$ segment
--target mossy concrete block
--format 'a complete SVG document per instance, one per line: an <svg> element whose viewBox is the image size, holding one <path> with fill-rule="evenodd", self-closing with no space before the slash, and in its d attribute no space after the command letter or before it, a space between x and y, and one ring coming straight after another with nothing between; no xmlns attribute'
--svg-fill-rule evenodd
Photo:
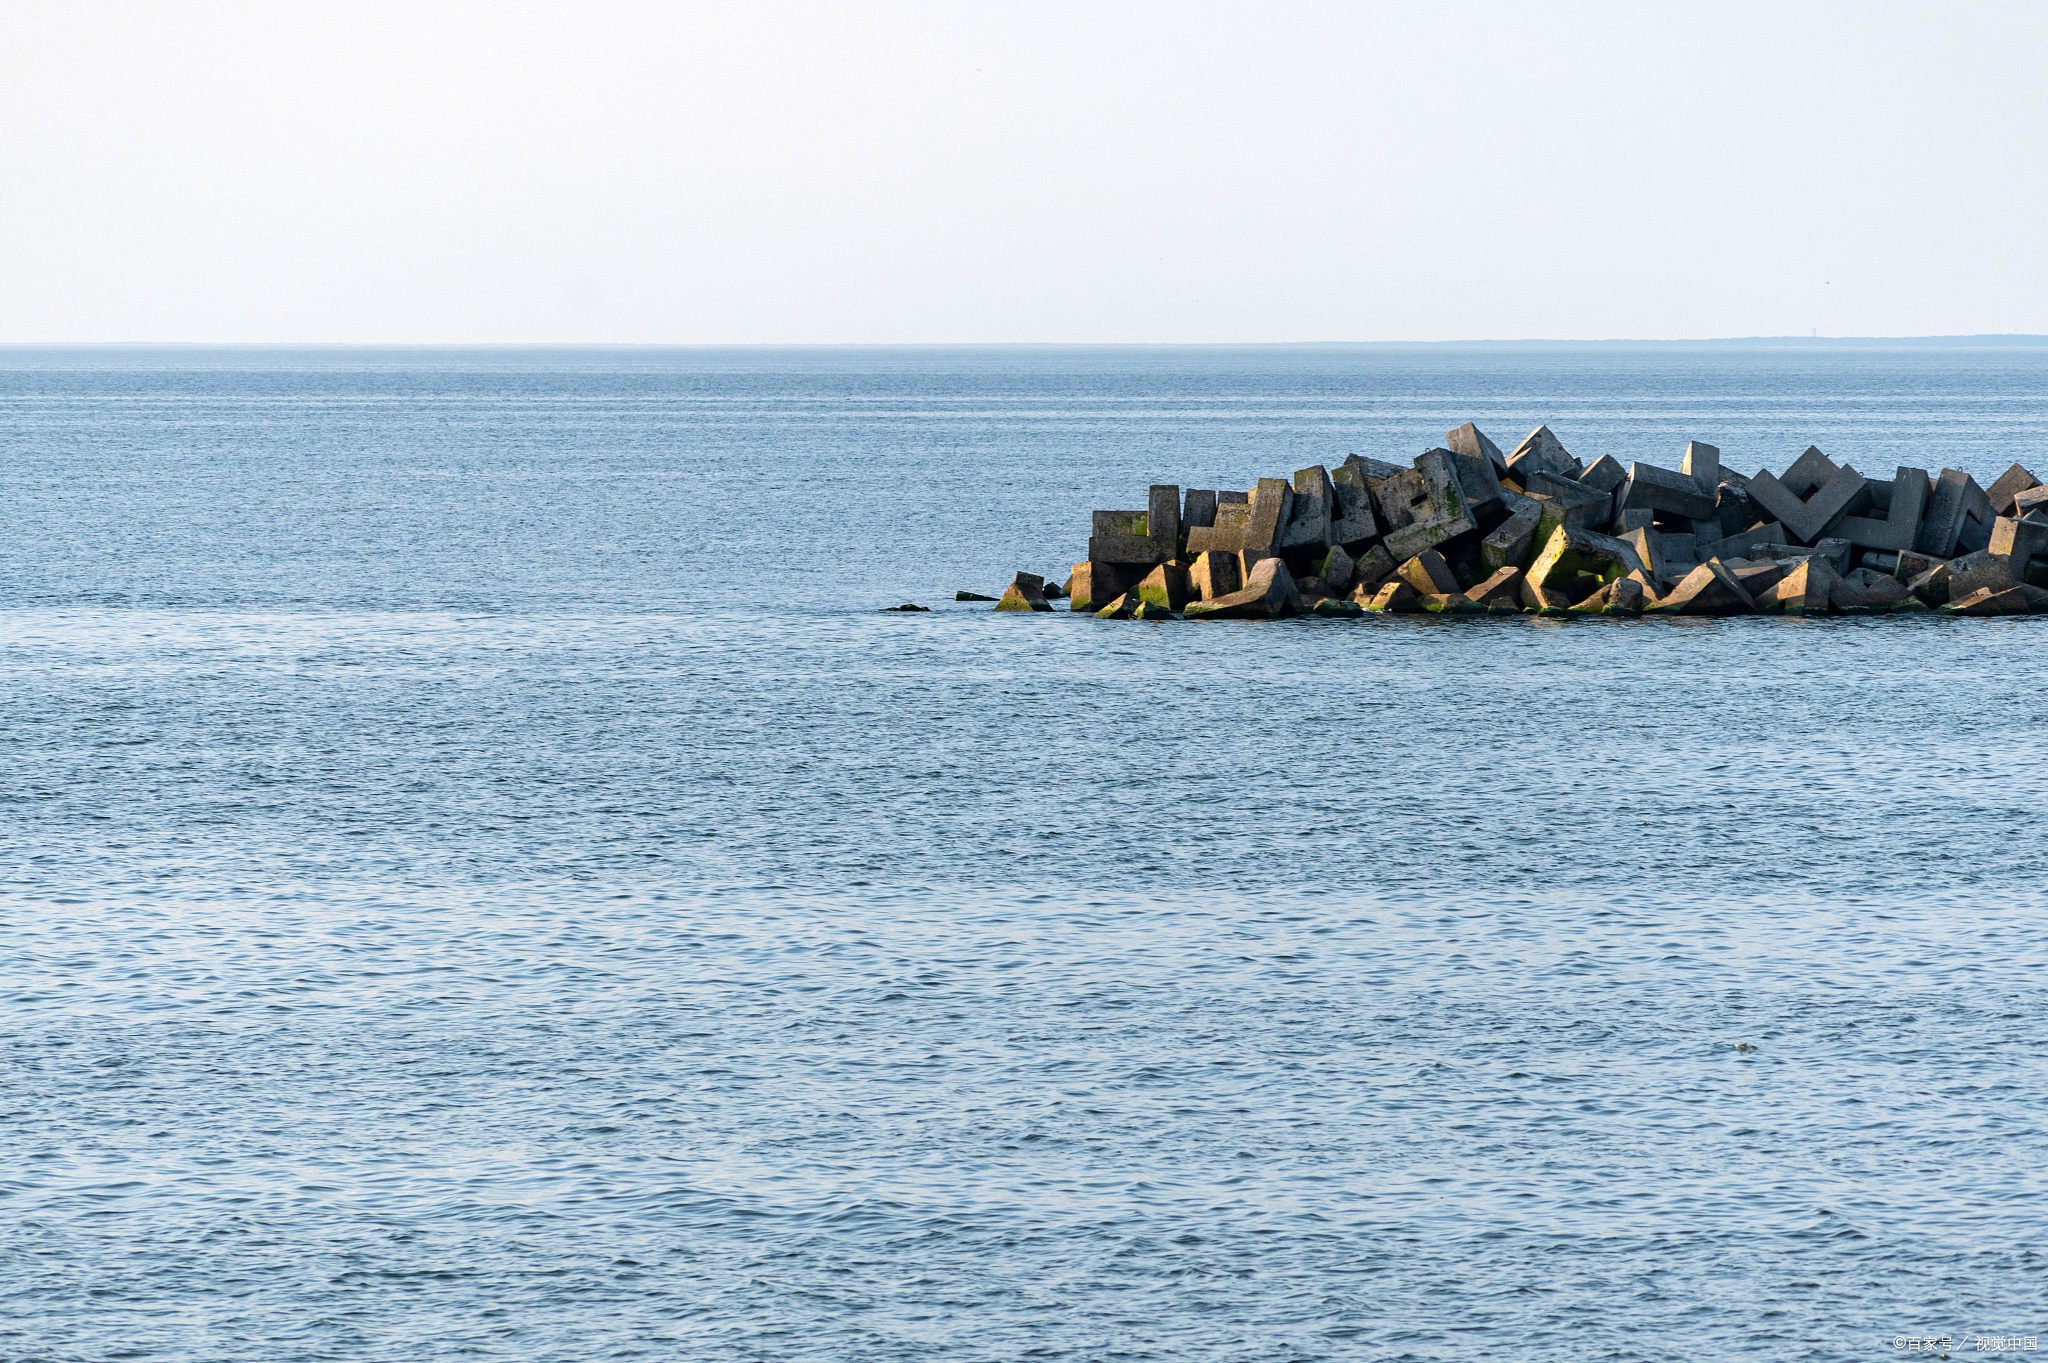
<svg viewBox="0 0 2048 1363"><path fill-rule="evenodd" d="M1505 567L1526 567L1532 554L1543 509L1532 501L1511 514L1480 542L1481 563L1490 571L1497 571Z"/></svg>
<svg viewBox="0 0 2048 1363"><path fill-rule="evenodd" d="M1457 593L1462 589L1443 556L1433 549L1426 549L1402 563L1397 571L1399 577L1424 595L1434 594Z"/></svg>
<svg viewBox="0 0 2048 1363"><path fill-rule="evenodd" d="M1380 613L1412 613L1420 611L1422 598L1415 588L1403 581L1396 579L1384 583L1373 595L1365 609Z"/></svg>
<svg viewBox="0 0 2048 1363"><path fill-rule="evenodd" d="M1397 562L1475 531L1477 526L1457 479L1454 458L1449 451L1435 448L1419 456L1413 469L1379 483L1374 489L1375 503L1387 528L1382 540Z"/></svg>
<svg viewBox="0 0 2048 1363"><path fill-rule="evenodd" d="M1191 598L1190 577L1188 570L1176 563L1159 564L1140 582L1135 591L1140 601L1157 606L1164 610L1179 611L1185 608Z"/></svg>
<svg viewBox="0 0 2048 1363"><path fill-rule="evenodd" d="M1568 605L1583 599L1604 584L1635 571L1646 571L1646 565L1628 542L1569 525L1558 526L1528 568L1527 578L1533 586L1564 596Z"/></svg>
<svg viewBox="0 0 2048 1363"><path fill-rule="evenodd" d="M1043 578L1036 574L1019 572L999 599L995 609L1004 612L1024 612L1051 611L1052 607L1043 592Z"/></svg>
<svg viewBox="0 0 2048 1363"><path fill-rule="evenodd" d="M1260 478L1250 494L1248 517L1244 538L1243 549L1247 564L1253 564L1278 552L1282 535L1290 515L1293 493L1288 480L1276 478Z"/></svg>

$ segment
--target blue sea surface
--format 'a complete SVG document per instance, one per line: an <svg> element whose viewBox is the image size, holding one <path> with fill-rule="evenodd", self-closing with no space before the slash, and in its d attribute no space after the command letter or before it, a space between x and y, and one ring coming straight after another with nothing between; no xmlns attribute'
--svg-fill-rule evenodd
<svg viewBox="0 0 2048 1363"><path fill-rule="evenodd" d="M1545 420L1575 453L1672 462L1697 437L1746 472L1818 445L1872 475L1900 465L2048 471L2048 349L1992 346L468 351L0 350L0 1358L11 1360L776 1360L1849 1359L1899 1356L1906 1340L2048 1337L2047 619L1387 620L1185 624L1001 615L949 597L1080 558L1093 506L1141 506L1149 482L1232 487L1353 452L1406 460L1470 418L1506 447Z"/></svg>

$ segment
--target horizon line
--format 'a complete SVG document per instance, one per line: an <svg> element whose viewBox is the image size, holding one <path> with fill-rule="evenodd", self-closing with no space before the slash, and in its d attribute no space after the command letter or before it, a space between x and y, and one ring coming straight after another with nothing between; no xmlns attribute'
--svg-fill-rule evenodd
<svg viewBox="0 0 2048 1363"><path fill-rule="evenodd" d="M156 340L0 341L0 351L272 349L327 350L862 350L1025 349L1314 349L1623 346L1687 346L1968 345L2048 345L2048 333L1947 333L1926 335L1848 336L1600 337L1461 338L1432 340L1100 341L1033 340L893 341L452 341Z"/></svg>

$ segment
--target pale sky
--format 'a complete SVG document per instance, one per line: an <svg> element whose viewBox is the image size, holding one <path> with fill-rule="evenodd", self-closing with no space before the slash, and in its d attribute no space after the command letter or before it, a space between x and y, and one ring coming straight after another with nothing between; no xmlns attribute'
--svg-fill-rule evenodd
<svg viewBox="0 0 2048 1363"><path fill-rule="evenodd" d="M0 341L611 342L1288 341L2048 332L2048 3L1923 3L1243 3L496 3L273 0L249 4L0 0Z"/></svg>

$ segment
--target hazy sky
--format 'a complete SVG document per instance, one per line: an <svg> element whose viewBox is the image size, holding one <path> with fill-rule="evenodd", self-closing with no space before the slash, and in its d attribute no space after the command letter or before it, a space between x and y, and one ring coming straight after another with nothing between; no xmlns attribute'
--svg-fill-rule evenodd
<svg viewBox="0 0 2048 1363"><path fill-rule="evenodd" d="M246 4L0 0L0 340L818 342L996 340L1331 340L2048 332L2048 3L1665 3L1131 4L470 3L277 0Z"/></svg>

